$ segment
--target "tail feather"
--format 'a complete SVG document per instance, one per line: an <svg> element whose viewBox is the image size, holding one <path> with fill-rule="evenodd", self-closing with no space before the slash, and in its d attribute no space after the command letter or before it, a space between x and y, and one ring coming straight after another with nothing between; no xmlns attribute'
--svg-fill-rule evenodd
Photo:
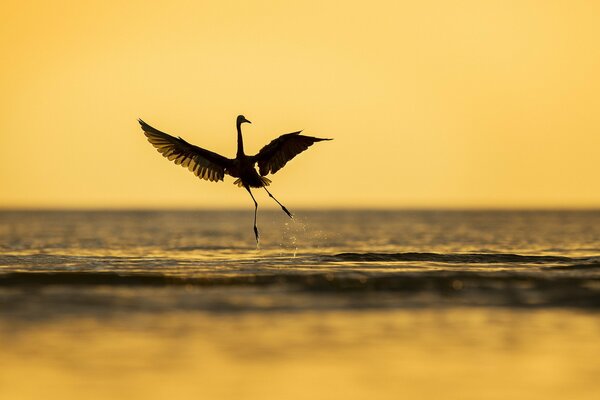
<svg viewBox="0 0 600 400"><path fill-rule="evenodd" d="M271 180L265 177L260 177L261 182L263 186L269 186L271 182ZM241 178L237 178L233 183L239 187L243 187L244 185L244 184ZM252 185L251 185L251 187L256 187ZM258 187L260 186L255 186Z"/></svg>

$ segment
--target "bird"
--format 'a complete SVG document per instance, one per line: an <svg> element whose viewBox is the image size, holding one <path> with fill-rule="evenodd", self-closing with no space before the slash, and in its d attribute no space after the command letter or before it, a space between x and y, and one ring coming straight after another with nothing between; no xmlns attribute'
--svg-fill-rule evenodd
<svg viewBox="0 0 600 400"><path fill-rule="evenodd" d="M286 165L289 161L312 145L317 142L332 140L328 138L320 138L302 135L300 131L284 134L273 140L254 155L245 155L242 134L242 123L252 123L242 115L238 115L236 120L237 136L237 150L236 157L232 159L189 143L181 137L172 136L153 127L140 119L137 119L147 139L164 157L178 165L188 168L194 175L201 179L213 182L223 181L226 174L237 179L233 183L246 189L254 203L254 223L253 228L257 245L259 241L259 231L257 227L257 216L258 204L250 188L263 188L291 219L294 215L281 203L275 198L267 188L272 181L265 175L274 174Z"/></svg>

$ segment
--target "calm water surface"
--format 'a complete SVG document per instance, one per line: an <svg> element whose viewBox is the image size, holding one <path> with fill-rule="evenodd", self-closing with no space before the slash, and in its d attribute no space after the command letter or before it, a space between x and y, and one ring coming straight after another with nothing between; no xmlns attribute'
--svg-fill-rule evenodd
<svg viewBox="0 0 600 400"><path fill-rule="evenodd" d="M87 398L160 399L164 398L333 399L396 398L505 399L597 399L600 393L600 313L600 211L517 211L299 211L293 222L280 212L260 211L261 246L254 244L251 212L5 212L0 212L0 399Z"/></svg>

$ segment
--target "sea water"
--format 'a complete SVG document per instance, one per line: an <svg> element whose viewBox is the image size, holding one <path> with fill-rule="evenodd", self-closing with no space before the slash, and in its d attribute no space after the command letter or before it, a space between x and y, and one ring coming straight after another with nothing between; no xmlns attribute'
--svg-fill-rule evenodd
<svg viewBox="0 0 600 400"><path fill-rule="evenodd" d="M259 211L260 244L255 244L250 211L0 211L0 398L5 399L119 399L205 398L210 399L362 399L366 398L533 399L597 399L600 389L600 211L297 211L293 221L280 211Z"/></svg>

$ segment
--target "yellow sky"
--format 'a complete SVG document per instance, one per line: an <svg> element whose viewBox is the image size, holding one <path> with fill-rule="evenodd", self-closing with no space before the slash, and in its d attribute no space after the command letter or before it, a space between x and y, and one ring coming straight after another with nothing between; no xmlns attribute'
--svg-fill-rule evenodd
<svg viewBox="0 0 600 400"><path fill-rule="evenodd" d="M218 184L198 180L192 174L162 158L144 138L135 119L139 117L158 128L229 157L235 156L235 116L243 114L254 123L244 126L246 152L254 152L280 134L304 128L307 135L336 138L333 142L317 143L272 177L272 192L291 209L303 207L584 207L600 206L600 1L375 1L367 2L177 1L87 1L27 2L10 0L2 2L0 22L0 207L250 207L249 195L232 184L232 177ZM267 206L267 197L260 193L258 201Z"/></svg>

